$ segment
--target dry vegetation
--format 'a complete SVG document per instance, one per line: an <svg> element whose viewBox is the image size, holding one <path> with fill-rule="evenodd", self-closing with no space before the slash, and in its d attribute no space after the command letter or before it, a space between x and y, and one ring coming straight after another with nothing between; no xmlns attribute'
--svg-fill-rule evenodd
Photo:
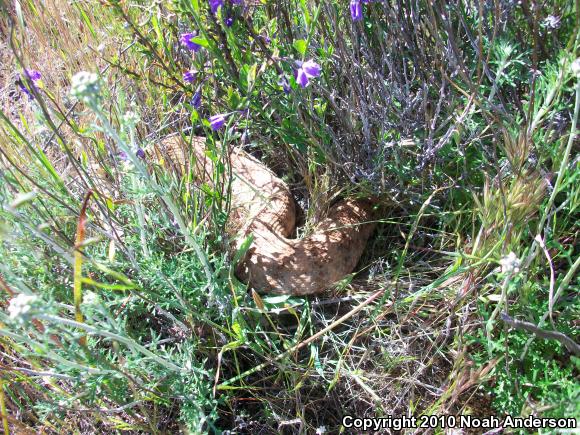
<svg viewBox="0 0 580 435"><path fill-rule="evenodd" d="M579 2L451 1L353 1L364 17L354 21L347 1L239 1L112 2L47 0L0 3L0 290L0 404L5 433L178 433L340 433L342 416L441 415L580 417L578 371L578 207L580 196L577 121L580 105ZM297 206L297 237L308 238L337 202L353 197L373 200L376 228L355 271L317 297L262 295L237 280L235 270L249 244L238 240L236 253L227 226L230 204L228 149L237 145L267 165L288 184ZM213 161L210 183L196 184L194 170L177 165L162 139L174 134L206 137L206 156ZM315 62L305 87L299 61ZM199 36L183 44L183 37L194 30Z"/></svg>

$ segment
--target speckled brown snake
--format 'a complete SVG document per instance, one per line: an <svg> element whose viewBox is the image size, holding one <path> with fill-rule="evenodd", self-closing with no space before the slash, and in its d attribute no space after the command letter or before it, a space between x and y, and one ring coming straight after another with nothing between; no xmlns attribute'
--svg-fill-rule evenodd
<svg viewBox="0 0 580 435"><path fill-rule="evenodd" d="M304 295L321 293L353 271L361 256L368 239L374 228L371 205L367 201L346 199L331 207L326 218L319 223L310 236L297 239L290 238L294 230L296 222L296 211L293 197L286 184L263 164L239 148L234 148L229 155L232 176L231 183L231 208L227 227L234 238L233 249L237 250L249 235L253 235L253 242L237 270L238 277L260 292L279 294ZM205 137L193 137L191 148L177 135L162 140L157 152L172 156L174 162L180 165L191 163L198 182L209 182L213 167L213 161L205 156Z"/></svg>

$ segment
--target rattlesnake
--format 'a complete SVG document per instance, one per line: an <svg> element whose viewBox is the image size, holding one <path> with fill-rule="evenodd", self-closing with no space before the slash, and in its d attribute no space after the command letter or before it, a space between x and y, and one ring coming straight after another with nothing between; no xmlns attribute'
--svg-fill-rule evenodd
<svg viewBox="0 0 580 435"><path fill-rule="evenodd" d="M231 183L231 207L226 229L234 239L232 250L237 251L248 236L253 235L253 242L237 269L236 273L239 278L261 292L279 294L303 295L321 293L353 271L374 228L371 204L367 201L351 199L344 200L330 208L327 217L318 224L310 236L297 239L290 238L296 226L296 211L293 197L287 185L263 164L240 148L234 148L229 155L232 176ZM191 138L191 148L177 135L163 140L156 149L157 155L184 168L191 164L198 183L211 183L211 175L214 169L214 161L206 156L204 137Z"/></svg>

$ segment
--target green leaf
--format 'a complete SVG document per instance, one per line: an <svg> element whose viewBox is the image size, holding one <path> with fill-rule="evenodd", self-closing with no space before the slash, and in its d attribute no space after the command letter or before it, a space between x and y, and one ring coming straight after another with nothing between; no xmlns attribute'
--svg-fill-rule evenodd
<svg viewBox="0 0 580 435"><path fill-rule="evenodd" d="M199 0L190 0L190 4L192 5L194 11L198 14L199 14L200 10Z"/></svg>
<svg viewBox="0 0 580 435"><path fill-rule="evenodd" d="M23 15L21 6L19 1L15 1L14 4L16 13L21 29L24 30L25 28Z"/></svg>
<svg viewBox="0 0 580 435"><path fill-rule="evenodd" d="M321 378L325 379L325 376L322 364L319 357L318 347L314 344L314 343L310 345L311 356L310 356L312 361L313 361L316 372L321 376Z"/></svg>
<svg viewBox="0 0 580 435"><path fill-rule="evenodd" d="M228 87L227 94L228 92L228 100L230 107L235 109L239 107L241 98L239 94L231 87ZM242 84L245 82L246 78L247 71L241 68L240 73Z"/></svg>
<svg viewBox="0 0 580 435"><path fill-rule="evenodd" d="M75 2L74 4L76 8L79 12L81 16L82 20L89 30L92 36L96 38L97 34L88 16L83 8L78 5L79 4Z"/></svg>
<svg viewBox="0 0 580 435"><path fill-rule="evenodd" d="M307 50L307 44L306 40L302 39L297 39L299 40L294 41L293 45L296 50L303 56L304 56Z"/></svg>
<svg viewBox="0 0 580 435"><path fill-rule="evenodd" d="M233 350L238 348L245 343L242 342L244 341L237 340L232 342L231 342L222 347L222 351Z"/></svg>
<svg viewBox="0 0 580 435"><path fill-rule="evenodd" d="M247 89L250 93L252 89L256 79L257 73L257 69L258 63L254 63L249 69L247 77Z"/></svg>
<svg viewBox="0 0 580 435"><path fill-rule="evenodd" d="M247 251L251 245L254 239L253 235L251 233L244 241L240 246L235 255L234 258L233 265L237 265L245 255Z"/></svg>
<svg viewBox="0 0 580 435"><path fill-rule="evenodd" d="M205 48L209 48L209 44L208 40L205 37L199 36L192 38L192 42L193 42Z"/></svg>
<svg viewBox="0 0 580 435"><path fill-rule="evenodd" d="M281 295L279 296L272 296L264 297L263 300L266 303L273 305L281 305L281 306L289 300L291 296L289 295Z"/></svg>
<svg viewBox="0 0 580 435"><path fill-rule="evenodd" d="M311 22L311 17L309 12L308 9L307 1L305 0L300 0L300 6L302 10L304 18L305 24L306 22L306 27L309 27Z"/></svg>
<svg viewBox="0 0 580 435"><path fill-rule="evenodd" d="M238 323L237 321L233 323L232 328L233 331L238 339L237 341L244 341L244 336L243 332L242 327L239 322Z"/></svg>

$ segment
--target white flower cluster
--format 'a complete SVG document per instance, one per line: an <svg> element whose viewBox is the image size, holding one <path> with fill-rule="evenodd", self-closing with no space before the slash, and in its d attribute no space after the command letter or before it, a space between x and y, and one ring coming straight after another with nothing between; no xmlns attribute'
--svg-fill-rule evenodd
<svg viewBox="0 0 580 435"><path fill-rule="evenodd" d="M90 291L86 291L84 295L83 296L83 306L99 305L101 301L99 295L94 292Z"/></svg>
<svg viewBox="0 0 580 435"><path fill-rule="evenodd" d="M98 98L101 91L101 82L99 76L95 73L83 71L77 73L72 77L71 84L71 94L78 99L85 102L89 101L94 98Z"/></svg>
<svg viewBox="0 0 580 435"><path fill-rule="evenodd" d="M501 269L502 273L506 273L515 274L519 273L520 269L521 262L520 261L514 252L510 252L507 256L503 257L500 261Z"/></svg>
<svg viewBox="0 0 580 435"><path fill-rule="evenodd" d="M7 310L11 319L17 319L26 320L30 314L35 304L39 299L36 295L28 295L21 293L11 299Z"/></svg>
<svg viewBox="0 0 580 435"><path fill-rule="evenodd" d="M123 116L123 124L124 124L128 127L132 128L137 125L140 120L139 114L136 114L138 113L131 111L127 111Z"/></svg>
<svg viewBox="0 0 580 435"><path fill-rule="evenodd" d="M544 19L544 25L549 29L556 29L560 27L561 21L561 16L549 15Z"/></svg>

